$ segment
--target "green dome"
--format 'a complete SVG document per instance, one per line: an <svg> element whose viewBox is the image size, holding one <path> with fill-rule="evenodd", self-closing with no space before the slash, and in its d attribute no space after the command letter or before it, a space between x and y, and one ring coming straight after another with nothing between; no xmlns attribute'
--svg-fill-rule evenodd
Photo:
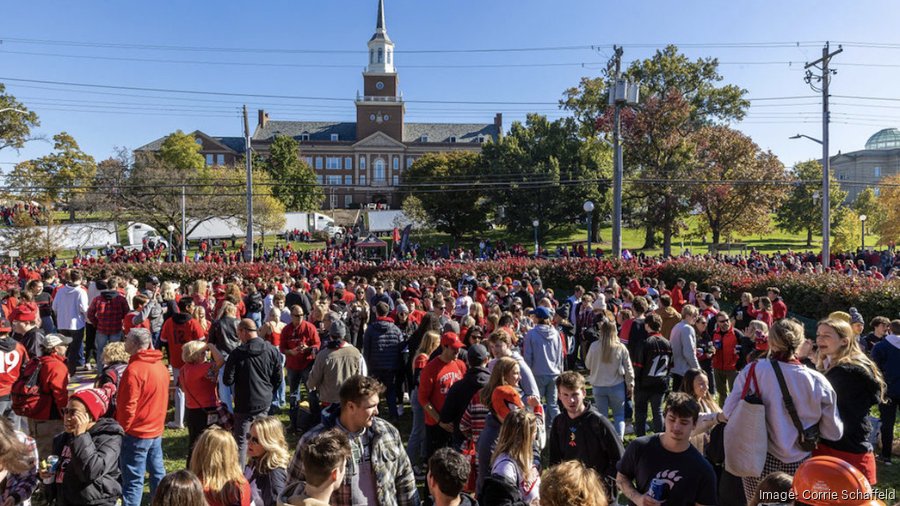
<svg viewBox="0 0 900 506"><path fill-rule="evenodd" d="M900 148L900 130L893 128L888 128L879 131L870 137L866 143L865 149L870 150L878 150Z"/></svg>

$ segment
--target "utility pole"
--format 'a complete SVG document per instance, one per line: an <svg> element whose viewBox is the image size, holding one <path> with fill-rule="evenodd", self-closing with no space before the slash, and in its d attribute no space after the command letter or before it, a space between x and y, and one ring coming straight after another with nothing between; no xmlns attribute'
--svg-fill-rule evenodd
<svg viewBox="0 0 900 506"><path fill-rule="evenodd" d="M806 72L805 81L813 90L822 92L822 126L823 130L822 139L822 161L823 175L822 190L823 222L822 261L823 267L827 269L830 264L830 168L829 143L829 125L830 121L829 102L829 87L831 75L838 73L833 69L828 69L831 58L843 51L841 45L835 52L830 52L830 45L827 41L823 49L821 58L805 65ZM815 75L811 68L821 69L821 75ZM821 83L820 89L814 83Z"/></svg>
<svg viewBox="0 0 900 506"><path fill-rule="evenodd" d="M251 141L248 118L247 108L245 104L243 107L243 122L245 137L246 180L247 179L246 189L247 209L247 225L244 256L244 260L251 263L253 259L253 210L252 177L252 158Z"/></svg>
<svg viewBox="0 0 900 506"><path fill-rule="evenodd" d="M187 241L186 218L186 202L185 185L182 185L181 220L182 237L181 244L181 255L182 263L186 263Z"/></svg>
<svg viewBox="0 0 900 506"><path fill-rule="evenodd" d="M623 218L622 213L623 157L621 143L621 126L620 111L623 106L638 104L638 87L636 83L632 83L622 78L621 71L621 59L624 49L620 46L614 46L614 56L610 66L614 68L614 80L609 92L609 104L614 106L613 144L614 150L613 197L614 198L612 224L613 229L612 240L612 249L614 258L621 258L622 252L622 236Z"/></svg>
<svg viewBox="0 0 900 506"><path fill-rule="evenodd" d="M610 99L614 100L614 114L613 137L614 159L613 188L613 214L612 249L614 258L621 258L622 250L622 196L623 174L623 163L620 134L621 121L620 114L621 106L615 98L621 74L621 59L624 49L620 46L614 46L614 86L610 91Z"/></svg>

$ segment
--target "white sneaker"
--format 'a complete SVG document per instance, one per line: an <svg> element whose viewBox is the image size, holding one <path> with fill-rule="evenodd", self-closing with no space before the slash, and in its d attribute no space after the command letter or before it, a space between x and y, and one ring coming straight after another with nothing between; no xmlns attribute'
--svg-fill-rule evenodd
<svg viewBox="0 0 900 506"><path fill-rule="evenodd" d="M634 428L632 423L626 423L624 431L625 434L634 434Z"/></svg>
<svg viewBox="0 0 900 506"><path fill-rule="evenodd" d="M183 426L179 425L176 422L172 421L166 423L166 428L176 430L180 430L184 428Z"/></svg>
<svg viewBox="0 0 900 506"><path fill-rule="evenodd" d="M410 401L409 393L408 392L404 392L403 395L403 403L409 403ZM401 416L402 414L402 406L401 409Z"/></svg>

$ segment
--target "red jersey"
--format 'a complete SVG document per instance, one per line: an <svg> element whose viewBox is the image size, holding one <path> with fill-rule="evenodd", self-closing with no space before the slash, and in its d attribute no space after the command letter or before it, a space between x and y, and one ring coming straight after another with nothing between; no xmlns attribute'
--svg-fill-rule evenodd
<svg viewBox="0 0 900 506"><path fill-rule="evenodd" d="M420 404L424 406L430 403L439 413L445 402L447 394L451 386L463 377L467 369L463 360L455 359L450 362L444 362L439 356L429 361L420 374L418 396ZM432 426L437 424L438 420L433 419L427 411L425 413L426 425Z"/></svg>
<svg viewBox="0 0 900 506"><path fill-rule="evenodd" d="M24 346L20 343L11 338L0 339L0 398L9 395L13 384L19 377L24 364L30 359Z"/></svg>

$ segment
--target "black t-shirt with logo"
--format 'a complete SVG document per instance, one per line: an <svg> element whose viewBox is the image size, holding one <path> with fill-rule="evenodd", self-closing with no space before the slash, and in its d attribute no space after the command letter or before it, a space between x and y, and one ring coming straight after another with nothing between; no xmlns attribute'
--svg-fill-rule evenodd
<svg viewBox="0 0 900 506"><path fill-rule="evenodd" d="M666 506L675 506L700 504L705 505L715 505L717 501L717 489L715 472L707 460L692 446L680 453L671 452L663 447L659 435L652 435L638 438L628 445L622 458L617 465L618 472L631 479L637 490L644 494L649 491L651 482L654 478L662 480L665 484L662 500ZM635 504L629 501L630 506Z"/></svg>

